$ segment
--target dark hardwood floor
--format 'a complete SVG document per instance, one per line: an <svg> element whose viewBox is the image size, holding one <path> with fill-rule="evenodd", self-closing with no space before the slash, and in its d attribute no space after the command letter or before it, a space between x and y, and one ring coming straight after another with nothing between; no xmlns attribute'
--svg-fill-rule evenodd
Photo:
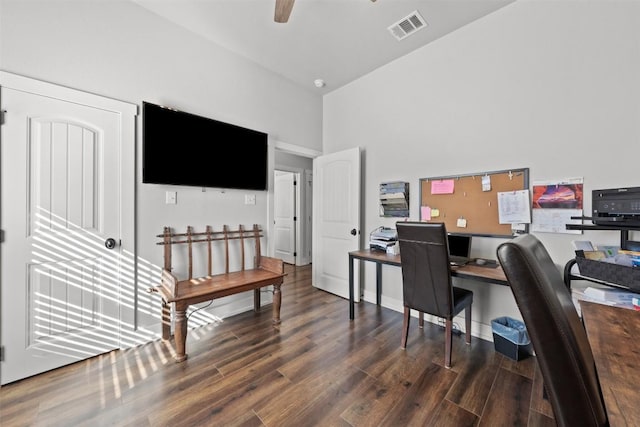
<svg viewBox="0 0 640 427"><path fill-rule="evenodd" d="M311 287L311 266L299 268L287 266L288 275L282 289L282 323L278 331L271 326L271 309L267 307L260 313L247 312L191 331L187 341L188 359L182 363L174 363L172 343L157 341L132 349L117 351L4 386L0 390L0 422L2 426L427 426L554 426L550 404L542 398L541 380L534 356L516 363L494 351L493 343L473 337L471 346L464 345L464 336L454 337L452 369L443 367L444 334L439 326L427 323L421 331L413 321L406 351L399 348L403 314L367 303L357 304L355 321L348 321L348 301Z"/></svg>

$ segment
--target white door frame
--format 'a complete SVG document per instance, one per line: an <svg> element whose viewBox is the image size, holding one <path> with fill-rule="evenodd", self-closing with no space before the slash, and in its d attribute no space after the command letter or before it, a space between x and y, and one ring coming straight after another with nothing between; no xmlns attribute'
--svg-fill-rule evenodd
<svg viewBox="0 0 640 427"><path fill-rule="evenodd" d="M306 265L312 262L312 250L313 242L312 235L313 201L313 170L305 170L298 187L302 190L304 188L303 194L305 194L304 201L304 217L300 220L303 236L301 240L301 250L300 261L301 265Z"/></svg>
<svg viewBox="0 0 640 427"><path fill-rule="evenodd" d="M274 235L274 199L273 186L275 166L271 159L269 171L269 189L267 199L267 246L269 255L274 257L274 240L269 238ZM270 159L274 156L275 150L281 151L290 154L313 159L323 153L307 148L275 140L270 142ZM296 260L296 265L305 265L312 261L307 253L302 256L298 253ZM279 170L300 173L300 180L304 176L306 171L298 168L282 166L277 168ZM296 240L297 249L303 246L300 241L302 234L309 230L304 230L298 229ZM312 222L308 221L298 221L296 226L305 227L310 227ZM299 180L297 190L301 188ZM311 212L307 212L307 217L311 216ZM311 195L305 195L304 198L311 197ZM311 170L308 174L312 176Z"/></svg>

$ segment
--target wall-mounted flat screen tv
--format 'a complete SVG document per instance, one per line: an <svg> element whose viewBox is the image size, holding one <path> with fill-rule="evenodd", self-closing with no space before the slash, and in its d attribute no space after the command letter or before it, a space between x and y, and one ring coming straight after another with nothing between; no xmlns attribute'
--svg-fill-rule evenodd
<svg viewBox="0 0 640 427"><path fill-rule="evenodd" d="M143 130L142 179L143 183L254 190L267 190L268 151L267 134L235 125L153 104L148 102L143 102L142 114Z"/></svg>

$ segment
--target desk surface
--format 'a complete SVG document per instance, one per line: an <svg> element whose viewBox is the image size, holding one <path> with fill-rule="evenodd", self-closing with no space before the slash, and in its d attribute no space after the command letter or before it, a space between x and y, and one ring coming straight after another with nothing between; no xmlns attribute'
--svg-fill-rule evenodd
<svg viewBox="0 0 640 427"><path fill-rule="evenodd" d="M640 426L640 412L637 407L640 396L640 312L628 309L584 301L580 301L581 311L584 324L592 350L609 420L610 426Z"/></svg>
<svg viewBox="0 0 640 427"><path fill-rule="evenodd" d="M471 264L451 268L452 276L457 277L476 280L504 285L508 285L506 277L500 265L495 268L484 267ZM401 255L391 255L384 253L386 252L365 249L351 252L348 255L353 258L365 260L390 265L401 266Z"/></svg>

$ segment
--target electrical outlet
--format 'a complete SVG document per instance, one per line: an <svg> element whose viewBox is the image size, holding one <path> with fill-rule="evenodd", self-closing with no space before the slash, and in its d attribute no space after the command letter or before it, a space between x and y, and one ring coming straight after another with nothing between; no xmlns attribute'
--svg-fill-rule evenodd
<svg viewBox="0 0 640 427"><path fill-rule="evenodd" d="M177 204L177 192L175 191L166 191L166 198L165 203L168 204Z"/></svg>
<svg viewBox="0 0 640 427"><path fill-rule="evenodd" d="M246 194L245 197L245 204L248 205L255 205L256 203L256 196L254 195Z"/></svg>

